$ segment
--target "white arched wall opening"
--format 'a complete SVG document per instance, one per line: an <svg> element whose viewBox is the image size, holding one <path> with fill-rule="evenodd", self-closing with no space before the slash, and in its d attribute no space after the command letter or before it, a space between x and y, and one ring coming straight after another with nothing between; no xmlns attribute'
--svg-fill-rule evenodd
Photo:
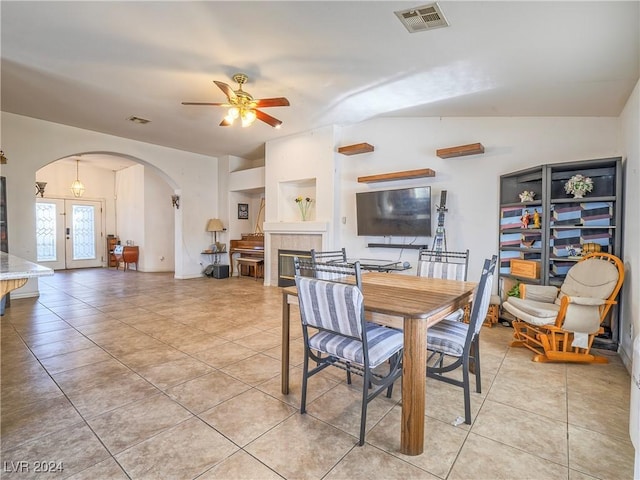
<svg viewBox="0 0 640 480"><path fill-rule="evenodd" d="M131 244L140 246L139 270L146 272L175 272L175 214L170 197L176 192L175 182L162 171L142 159L114 152L79 152L69 157L55 160L36 172L36 181L47 182L44 197L52 199L73 199L69 184L76 179L76 171L85 188L82 199L99 202L103 206L101 222L103 236L98 243L98 251L103 260L103 265L107 266L106 238L108 234L115 235L125 244Z"/></svg>
<svg viewBox="0 0 640 480"><path fill-rule="evenodd" d="M201 277L200 252L209 241L205 226L207 219L219 214L218 189L218 158L182 151L26 117L2 111L2 148L8 160L0 172L7 180L8 227L9 247L11 253L31 261L36 260L35 221L35 190L34 183L37 171L55 159L65 158L80 152L109 152L134 159L139 163L150 167L171 186L180 197L180 208L173 210L175 217L174 241L175 245L175 277L181 279ZM15 297L37 295L37 279L32 279L21 289L13 292Z"/></svg>

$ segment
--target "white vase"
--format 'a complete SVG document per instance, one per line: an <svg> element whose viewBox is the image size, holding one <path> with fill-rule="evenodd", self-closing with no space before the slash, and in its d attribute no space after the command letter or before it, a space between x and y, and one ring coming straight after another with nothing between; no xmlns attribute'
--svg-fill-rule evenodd
<svg viewBox="0 0 640 480"><path fill-rule="evenodd" d="M584 197L584 192L574 192L573 194L573 198L578 199L580 199Z"/></svg>

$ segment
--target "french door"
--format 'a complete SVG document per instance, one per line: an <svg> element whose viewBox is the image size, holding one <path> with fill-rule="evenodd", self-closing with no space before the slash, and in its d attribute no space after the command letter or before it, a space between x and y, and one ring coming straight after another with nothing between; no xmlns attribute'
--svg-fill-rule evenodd
<svg viewBox="0 0 640 480"><path fill-rule="evenodd" d="M98 267L103 265L102 203L98 201L71 199L51 199L37 198L36 203L36 224L37 262L56 270L64 269Z"/></svg>

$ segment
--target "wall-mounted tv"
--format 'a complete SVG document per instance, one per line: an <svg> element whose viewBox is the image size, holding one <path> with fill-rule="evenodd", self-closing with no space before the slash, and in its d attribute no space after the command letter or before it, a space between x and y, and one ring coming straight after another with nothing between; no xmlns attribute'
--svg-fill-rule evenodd
<svg viewBox="0 0 640 480"><path fill-rule="evenodd" d="M410 188L356 193L357 223L357 236L431 236L431 190L429 186Z"/></svg>

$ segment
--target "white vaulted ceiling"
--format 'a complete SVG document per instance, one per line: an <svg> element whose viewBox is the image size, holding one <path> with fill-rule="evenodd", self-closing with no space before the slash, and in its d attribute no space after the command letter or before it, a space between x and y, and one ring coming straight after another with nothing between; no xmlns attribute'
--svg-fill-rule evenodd
<svg viewBox="0 0 640 480"><path fill-rule="evenodd" d="M2 0L1 5L1 103L3 111L194 152L211 155L231 154L251 158L261 157L264 141L331 124L344 125L376 117L406 116L618 116L638 79L640 70L639 1L498 2L438 2L450 26L410 35L393 12L429 2L384 1L328 2L212 2L17 2ZM221 107L182 106L181 101L218 102L226 100L212 80L219 80L236 87L230 77L238 71L250 75L245 89L258 98L287 96L292 106L264 109L285 122L279 131L259 122L248 128L218 126L225 112ZM152 121L143 126L127 120L132 115Z"/></svg>

